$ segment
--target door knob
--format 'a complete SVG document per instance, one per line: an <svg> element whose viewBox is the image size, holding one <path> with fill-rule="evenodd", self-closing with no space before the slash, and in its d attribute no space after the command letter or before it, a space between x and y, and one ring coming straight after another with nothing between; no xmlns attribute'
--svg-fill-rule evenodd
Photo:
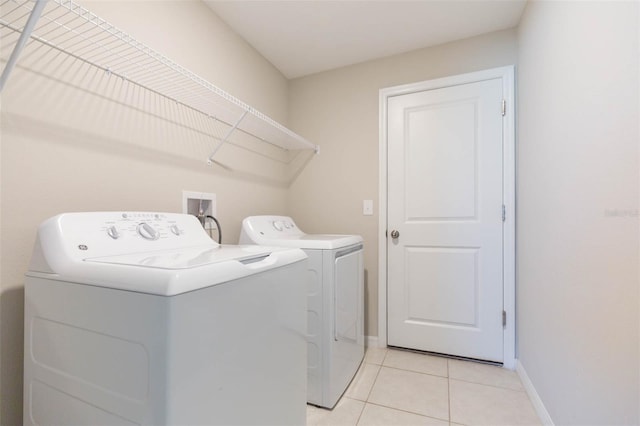
<svg viewBox="0 0 640 426"><path fill-rule="evenodd" d="M395 230L391 231L391 234L390 234L393 239L397 239L398 238L400 234L399 235L399 231Z"/></svg>

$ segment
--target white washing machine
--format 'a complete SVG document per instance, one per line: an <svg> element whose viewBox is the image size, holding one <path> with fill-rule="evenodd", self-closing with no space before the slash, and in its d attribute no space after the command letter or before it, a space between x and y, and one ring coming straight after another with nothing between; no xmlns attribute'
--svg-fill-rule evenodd
<svg viewBox="0 0 640 426"><path fill-rule="evenodd" d="M240 244L257 244L263 246L278 246L303 249L309 257L309 285L307 304L308 314L307 387L307 402L324 407L333 408L355 375L364 357L364 288L363 243L362 237L355 235L306 234L298 228L292 218L283 216L252 216L244 219L240 239Z"/></svg>
<svg viewBox="0 0 640 426"><path fill-rule="evenodd" d="M102 212L61 214L46 221L40 226L25 286L24 425L302 425L306 419L306 294L301 283L306 282L307 258L303 250L219 245L210 239L195 217L183 214Z"/></svg>

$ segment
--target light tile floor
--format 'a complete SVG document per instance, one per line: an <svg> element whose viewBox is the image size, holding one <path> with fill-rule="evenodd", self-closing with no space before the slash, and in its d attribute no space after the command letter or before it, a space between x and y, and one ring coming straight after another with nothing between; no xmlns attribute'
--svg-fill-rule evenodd
<svg viewBox="0 0 640 426"><path fill-rule="evenodd" d="M499 367L472 362L462 361L391 349L369 348L356 376L334 410L328 410L309 405L307 411L307 425L355 426L428 425L438 426L477 425L507 426L524 425L541 425L540 421L516 373Z"/></svg>

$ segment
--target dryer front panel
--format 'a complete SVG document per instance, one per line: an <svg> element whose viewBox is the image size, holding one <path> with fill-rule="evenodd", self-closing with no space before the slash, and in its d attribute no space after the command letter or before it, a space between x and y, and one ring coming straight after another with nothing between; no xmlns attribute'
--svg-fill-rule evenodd
<svg viewBox="0 0 640 426"><path fill-rule="evenodd" d="M362 245L356 245L342 250L326 251L332 254L331 263L331 271L333 298L331 305L332 324L330 376L327 399L327 406L332 407L344 392L355 375L364 356L364 326L363 322L364 300L364 283L363 252Z"/></svg>

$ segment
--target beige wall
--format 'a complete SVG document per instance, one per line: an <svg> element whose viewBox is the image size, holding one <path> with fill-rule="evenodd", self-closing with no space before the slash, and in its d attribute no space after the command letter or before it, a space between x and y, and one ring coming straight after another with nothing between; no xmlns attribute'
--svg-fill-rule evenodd
<svg viewBox="0 0 640 426"><path fill-rule="evenodd" d="M638 244L638 153L639 138L638 127L639 76L638 59L638 2L555 2L535 1L529 3L519 27L518 119L518 300L518 357L556 425L617 424L639 424L639 415Z"/></svg>
<svg viewBox="0 0 640 426"><path fill-rule="evenodd" d="M1 316L0 423L8 425L22 424L23 284L37 225L46 218L65 211L122 210L182 211L182 189L216 193L225 243L237 243L241 218L251 214L283 214L286 206L286 184L270 183L263 177L207 166L204 160L214 146L187 129L169 124L168 119L178 118L182 113L160 99L149 97L129 86L128 95L137 103L144 101L158 112L165 112L164 119L157 119L105 99L124 90L114 79L107 80L103 73L85 73L86 69L74 62L57 60L52 63L34 62L32 70L16 69L2 95L0 168L2 187L0 202L1 261L0 266ZM284 77L226 26L200 1L131 2L95 1L84 4L94 12L222 88L277 120L287 121L287 82ZM227 159L252 161L248 155L233 153ZM52 78L70 79L71 84L56 83ZM90 92L92 82L99 87L98 96ZM46 76L37 75L34 70L44 72Z"/></svg>
<svg viewBox="0 0 640 426"><path fill-rule="evenodd" d="M378 92L380 88L518 63L519 108L518 291L519 358L557 424L600 423L638 423L638 163L638 66L637 7L622 3L532 2L518 31L507 30L288 81L198 1L126 2L97 0L84 3L92 10L178 62L320 145L321 149L291 185L281 183L279 171L265 166L266 177L204 165L212 143L166 122L178 113L170 109L163 119L153 118L86 92L86 77L69 86L51 80L79 67L75 64L52 62L45 77L28 70L16 70L2 96L0 150L0 424L21 424L23 275L27 267L36 227L43 219L65 210L181 210L181 190L216 192L226 242L236 242L241 218L250 214L289 213L309 232L359 233L365 237L367 280L367 335L377 336L378 156ZM374 199L375 216L362 216L362 199ZM231 153L224 158L250 164L253 160ZM106 83L99 95L111 94L116 88Z"/></svg>
<svg viewBox="0 0 640 426"><path fill-rule="evenodd" d="M517 57L516 30L506 30L464 40L296 79L290 82L289 117L290 127L321 146L321 152L302 172L292 184L288 193L288 210L302 228L309 232L361 234L365 240L366 298L366 335L377 336L378 251L379 107L379 90L386 87L507 65L515 64ZM374 200L374 216L362 216L362 202L365 198Z"/></svg>

